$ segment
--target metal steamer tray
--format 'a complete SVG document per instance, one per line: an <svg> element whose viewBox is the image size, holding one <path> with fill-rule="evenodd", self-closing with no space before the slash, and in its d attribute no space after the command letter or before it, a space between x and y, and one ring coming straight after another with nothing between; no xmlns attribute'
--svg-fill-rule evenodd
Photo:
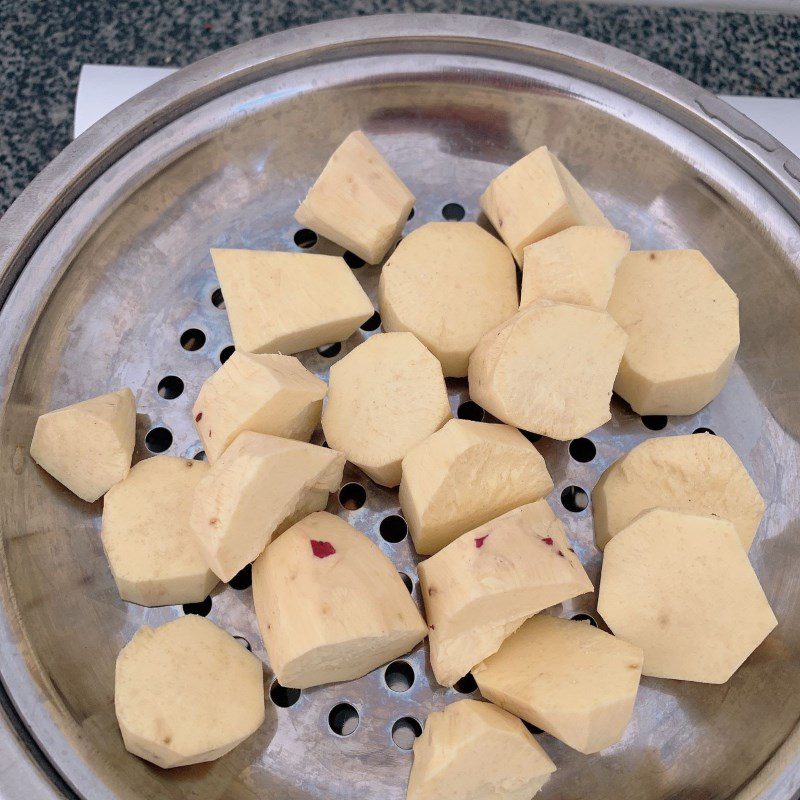
<svg viewBox="0 0 800 800"><path fill-rule="evenodd" d="M538 442L557 485L551 497L594 581L601 559L592 542L591 511L580 502L609 463L646 437L709 428L726 437L744 460L769 506L750 556L781 625L722 687L644 678L632 721L622 742L598 755L584 757L544 734L538 737L559 768L540 796L545 800L790 800L800 787L800 246L800 163L766 133L708 93L654 65L579 37L508 21L452 16L398 16L348 20L280 33L224 52L178 72L125 104L72 144L28 189L0 223L0 507L4 559L0 590L0 668L9 718L0 737L0 796L5 800L52 798L194 800L402 799L411 762L410 740L429 712L469 694L470 685L445 691L434 684L423 645L390 669L379 669L357 681L303 691L298 700L273 691L261 731L217 763L163 772L124 752L113 714L113 677L116 654L141 624L158 625L184 612L179 608L147 609L120 602L98 538L101 505L80 502L30 462L28 449L36 417L47 410L128 384L136 393L139 413L135 460L157 451L192 457L200 448L189 410L198 390L233 343L209 255L211 246L290 249L309 244L293 221L293 210L337 144L353 129L364 128L419 199L406 231L441 217L444 205L455 202L476 220L480 192L500 170L543 142L558 152L617 227L630 231L635 248L697 247L711 259L741 298L742 345L730 380L721 396L694 418L641 419L615 400L612 421L590 436L597 453L589 462L573 458L566 443ZM372 537L404 574L419 601L413 549L401 529L380 522L398 512L397 492L382 489L348 466L344 483L356 483L329 507ZM209 616L265 658L248 588L215 590ZM300 355L318 375L373 332L361 330L338 348ZM374 300L380 267L362 266L354 271ZM564 616L595 612L591 597L555 609ZM467 397L465 381L449 385L454 411ZM310 252L342 252L322 240Z"/></svg>

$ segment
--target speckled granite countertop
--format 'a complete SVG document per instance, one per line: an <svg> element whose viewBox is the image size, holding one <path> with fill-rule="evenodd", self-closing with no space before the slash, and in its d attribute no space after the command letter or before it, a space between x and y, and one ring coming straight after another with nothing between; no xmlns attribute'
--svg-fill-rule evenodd
<svg viewBox="0 0 800 800"><path fill-rule="evenodd" d="M3 84L0 100L0 211L4 211L26 184L69 142L76 85L82 63L181 66L234 44L281 29L327 19L373 13L446 11L499 16L556 27L614 45L661 64L717 93L783 96L800 96L800 0L798 16L724 13L569 3L544 3L533 0L281 0L114 0L0 0L0 72Z"/></svg>

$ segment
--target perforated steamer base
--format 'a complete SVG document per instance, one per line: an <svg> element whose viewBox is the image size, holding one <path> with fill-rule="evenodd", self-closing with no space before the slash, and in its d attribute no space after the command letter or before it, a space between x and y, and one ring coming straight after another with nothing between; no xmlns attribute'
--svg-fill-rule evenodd
<svg viewBox="0 0 800 800"><path fill-rule="evenodd" d="M394 743L391 731L401 717L419 720L463 695L434 685L422 646L404 659L413 671L413 686L393 692L382 669L351 683L308 690L288 709L268 701L266 724L253 738L217 763L163 773L124 752L112 712L115 655L141 624L158 625L182 613L181 608L146 609L120 602L98 538L101 504L83 505L35 466L26 454L35 420L44 411L128 384L139 406L136 460L147 456L146 435L177 455L194 456L200 448L189 412L197 391L232 341L225 313L211 301L217 285L209 256L210 246L295 249L293 210L335 146L352 129L363 127L419 198L406 231L441 217L444 204L457 203L475 220L481 189L506 165L545 141L564 159L618 227L630 231L635 247L699 247L716 265L741 298L742 345L732 377L720 396L697 417L668 419L664 435L709 427L732 442L767 500L768 510L750 555L781 625L724 687L644 679L633 720L621 744L588 758L541 734L539 739L560 768L541 795L546 800L709 800L733 797L790 800L800 786L797 727L800 716L800 512L798 465L800 421L800 319L798 166L770 137L694 86L621 52L564 34L507 22L456 17L396 17L346 21L283 33L215 56L173 76L127 104L74 143L30 188L0 224L0 387L0 514L5 558L0 611L0 675L19 716L54 769L84 798L396 800L403 797L412 755ZM591 435L597 456L583 464L570 456L567 443L539 442L557 486L550 499L595 582L601 561L592 543L590 510L570 512L559 500L567 486L590 491L602 469L653 431L616 401L611 422ZM390 544L378 533L381 519L398 511L397 497L348 466L345 479L366 489L365 505L350 512L333 499L329 508L369 535L412 581L419 601L414 556L407 538ZM265 659L248 589L215 591L210 618L249 643ZM18 759L0 779L0 797L15 799L34 795ZM359 726L347 737L331 732L329 712L343 702L358 710ZM358 332L331 359L314 352L300 356L319 375L371 333ZM379 268L365 266L354 270L374 300ZM170 400L158 394L164 377L180 377L185 389ZM593 613L593 600L584 598L557 610L557 614ZM205 334L203 347L188 351L180 341L190 328ZM467 396L463 381L450 385L454 411ZM11 752L13 732L8 727L0 738L1 752ZM58 791L37 780L36 796L56 797ZM342 252L320 241L312 252Z"/></svg>

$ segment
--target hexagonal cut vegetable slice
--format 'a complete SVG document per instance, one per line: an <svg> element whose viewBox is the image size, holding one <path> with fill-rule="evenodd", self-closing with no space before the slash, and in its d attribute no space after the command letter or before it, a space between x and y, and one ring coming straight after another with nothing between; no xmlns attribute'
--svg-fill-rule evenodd
<svg viewBox="0 0 800 800"><path fill-rule="evenodd" d="M569 543L562 526L544 499L511 511L496 519L463 535L432 557L420 563L418 570L429 625L430 659L437 682L450 687L470 671L474 665L495 653L505 639L533 614L570 598L593 591L593 586Z"/></svg>
<svg viewBox="0 0 800 800"><path fill-rule="evenodd" d="M560 440L568 440L584 436L610 419L610 402L612 387L628 336L606 312L585 307L540 300L523 309L508 321L483 337L471 356L469 371L470 397L498 418L511 425Z"/></svg>
<svg viewBox="0 0 800 800"><path fill-rule="evenodd" d="M720 518L655 508L639 516L606 545L597 610L614 632L644 648L644 675L709 683L725 683L778 623L731 522Z"/></svg>
<svg viewBox="0 0 800 800"><path fill-rule="evenodd" d="M518 265L522 265L524 247L575 225L611 226L588 194L555 155L545 146L541 146L506 169L491 182L480 199L481 208L512 252Z"/></svg>
<svg viewBox="0 0 800 800"><path fill-rule="evenodd" d="M398 238L414 204L414 196L361 130L351 133L335 151L295 213L295 220L373 264L378 263Z"/></svg>
<svg viewBox="0 0 800 800"><path fill-rule="evenodd" d="M453 419L424 441L409 451L402 463L402 477L399 494L401 506L417 552L426 555L435 553L462 534L515 507L540 499L552 491L553 483L543 459L534 446L517 429L504 425ZM480 490L476 492L475 477L480 479Z"/></svg>
<svg viewBox="0 0 800 800"><path fill-rule="evenodd" d="M604 226L574 226L527 246L524 251L521 299L520 308L524 307L540 299L546 299L605 310L611 295L618 266L630 248L630 238L627 233Z"/></svg>
<svg viewBox="0 0 800 800"><path fill-rule="evenodd" d="M374 482L387 486L398 486L401 478L401 462L410 449L441 427L451 416L446 387L439 361L411 333L386 333L372 336L331 367L327 403L323 413L322 426L328 444L344 453L349 461L360 467Z"/></svg>
<svg viewBox="0 0 800 800"><path fill-rule="evenodd" d="M215 760L226 754L258 729L265 717L262 663L227 633L205 618L195 615L187 615L154 629L146 626L139 629L117 657L115 683L115 711L125 746L128 751L163 768L177 767Z"/></svg>
<svg viewBox="0 0 800 800"><path fill-rule="evenodd" d="M379 300L383 326L386 331L410 331L440 360L445 376L466 377L470 354L484 334L516 313L518 307L516 273L513 259L507 248L493 236L472 222L433 222L422 226L405 237L383 267L379 287Z"/></svg>
<svg viewBox="0 0 800 800"><path fill-rule="evenodd" d="M166 456L156 456L136 464L125 479L111 488L104 500L101 539L122 600L146 606L155 606L201 602L218 583L218 578L207 565L188 526L195 487L209 470L204 462Z"/></svg>
<svg viewBox="0 0 800 800"><path fill-rule="evenodd" d="M327 255L234 249L212 249L211 253L221 287L236 348L243 352L291 354L346 339L374 313L372 303L342 258Z"/></svg>
<svg viewBox="0 0 800 800"><path fill-rule="evenodd" d="M190 523L207 563L223 581L229 581L244 567L256 559L271 540L303 517L326 506L330 493L337 490L341 482L345 459L341 453L331 449L263 434L242 432L212 467L196 488Z"/></svg>
<svg viewBox="0 0 800 800"><path fill-rule="evenodd" d="M414 760L408 787L407 800L441 800L446 797L461 800L531 800L557 768L519 719L489 703L464 699L428 716L423 733L414 743Z"/></svg>
<svg viewBox="0 0 800 800"><path fill-rule="evenodd" d="M134 397L130 389L126 388L87 400L41 415L37 421L30 449L31 458L68 489L85 501L94 502L129 473L135 441L136 410Z"/></svg>
<svg viewBox="0 0 800 800"><path fill-rule="evenodd" d="M308 442L321 416L323 399L327 390L327 384L308 371L295 357L273 354L254 354L235 352L203 385L193 408L193 416L209 462L213 463L238 434L246 430Z"/></svg>
<svg viewBox="0 0 800 800"><path fill-rule="evenodd" d="M395 567L368 538L336 516L320 511L307 517L284 533L266 549L253 567L253 596L260 629L273 671L283 686L302 689L331 682L352 680L409 651L425 637L427 628Z"/></svg>
<svg viewBox="0 0 800 800"><path fill-rule="evenodd" d="M603 549L611 538L628 525L642 512L657 507L701 514L713 514L732 521L745 550L749 549L764 513L764 501L735 451L722 437L704 433L654 438L644 441L609 467L603 474L592 492L595 539L598 548Z"/></svg>
<svg viewBox="0 0 800 800"><path fill-rule="evenodd" d="M701 253L694 250L635 251L625 258L619 267L608 309L618 324L628 332L629 338L614 389L638 413L644 415L693 415L717 396L726 382L739 345L739 313L737 296Z"/></svg>
<svg viewBox="0 0 800 800"><path fill-rule="evenodd" d="M587 754L596 752L612 745L620 740L630 720L641 674L643 656L640 648L583 622L575 622L541 614L530 619L504 642L499 651L473 669L473 674L484 697L556 737L574 749Z"/></svg>

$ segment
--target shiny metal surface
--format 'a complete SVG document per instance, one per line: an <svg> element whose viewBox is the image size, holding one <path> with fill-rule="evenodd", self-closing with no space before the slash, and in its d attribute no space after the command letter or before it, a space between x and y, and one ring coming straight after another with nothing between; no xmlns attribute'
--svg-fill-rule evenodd
<svg viewBox="0 0 800 800"><path fill-rule="evenodd" d="M33 184L0 225L0 485L4 570L0 583L0 677L18 712L55 768L83 799L402 799L412 754L393 744L392 727L403 716L418 719L462 695L435 687L422 646L407 658L416 676L411 689L393 692L380 669L355 682L309 690L289 709L268 703L266 723L256 736L215 764L162 772L124 753L113 715L113 670L116 654L140 624L159 624L183 612L179 608L145 609L120 602L98 541L101 503L86 506L32 464L26 452L38 413L125 384L135 390L139 414L136 460L148 454L143 437L155 426L171 430L170 454L193 456L200 448L189 413L197 391L232 340L224 311L211 302L216 283L208 251L211 246L294 248L292 211L334 147L352 129L363 126L419 198L408 230L440 217L443 204L457 201L474 220L480 191L504 166L545 141L561 156L636 247L699 247L715 264L741 298L742 345L732 377L721 396L696 417L670 419L662 433L690 432L703 425L726 437L744 460L769 506L750 556L781 624L725 687L644 679L632 724L620 745L588 758L542 734L539 739L560 768L541 795L546 800L632 800L791 799L800 787L800 474L800 187L798 162L768 135L695 86L624 53L573 36L505 21L460 17L395 17L343 21L275 35L220 54L176 74L135 98L82 136ZM653 432L621 404L615 404L613 421L592 435L598 456L585 465L570 458L566 444L543 440L539 445L557 484L550 501L567 525L590 575L597 580L601 558L592 545L590 509L571 514L558 500L568 485L590 490L608 463ZM415 559L408 538L394 545L380 538L380 520L398 510L397 497L349 467L344 480L360 482L368 492L364 507L347 511L333 498L329 508L368 533L416 586ZM216 590L210 617L264 656L248 590ZM354 733L340 738L329 730L328 713L340 702L351 702L361 717ZM331 360L310 352L302 360L319 374L370 334L360 331ZM186 389L173 401L158 396L157 385L165 375L180 376ZM0 795L7 800L36 796L0 773ZM207 342L194 352L180 346L182 332L202 329ZM374 300L380 268L355 270ZM592 600L557 608L556 613L592 612ZM453 408L466 398L465 382L451 382ZM321 241L314 252L341 252Z"/></svg>

